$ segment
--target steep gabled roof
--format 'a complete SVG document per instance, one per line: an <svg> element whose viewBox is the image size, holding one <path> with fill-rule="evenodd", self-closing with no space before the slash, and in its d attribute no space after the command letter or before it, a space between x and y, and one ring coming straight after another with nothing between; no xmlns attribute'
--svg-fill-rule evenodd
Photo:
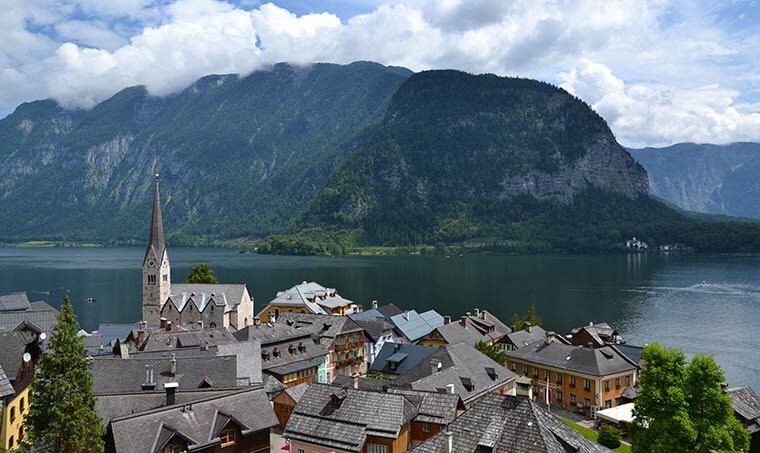
<svg viewBox="0 0 760 453"><path fill-rule="evenodd" d="M184 404L180 404L113 419L108 426L107 440L112 439L115 450L121 453L138 453L151 452L160 440L166 441L176 433L187 439L190 448L199 448L219 442L217 429L220 423L232 420L239 426L244 434L266 430L279 424L265 391L260 388L254 388Z"/></svg>
<svg viewBox="0 0 760 453"><path fill-rule="evenodd" d="M506 357L533 363L595 376L605 376L635 370L638 366L611 346L605 346L598 348L586 348L579 346L568 345L555 341L548 343L544 340L540 340L520 349L506 352Z"/></svg>
<svg viewBox="0 0 760 453"><path fill-rule="evenodd" d="M361 451L367 435L396 439L403 425L407 424L418 413L412 401L401 395L366 391L320 384L312 384L301 397L285 429L284 437L356 452Z"/></svg>
<svg viewBox="0 0 760 453"><path fill-rule="evenodd" d="M547 413L539 404L527 398L493 394L489 394L480 400L467 411L448 425L452 434L453 452L474 453L482 451L521 453L602 453L611 452L607 448L586 439L575 431ZM445 453L448 449L446 434L441 432L409 451L413 453Z"/></svg>
<svg viewBox="0 0 760 453"><path fill-rule="evenodd" d="M156 175L154 185L154 190L152 208L152 215L148 243L144 259L144 263L147 259L152 250L154 256L159 260L163 259L166 248L162 219L161 208L159 184L159 178L157 173Z"/></svg>
<svg viewBox="0 0 760 453"><path fill-rule="evenodd" d="M8 396L16 394L11 384L1 365L0 368L0 400ZM3 406L0 404L0 408Z"/></svg>
<svg viewBox="0 0 760 453"><path fill-rule="evenodd" d="M412 342L416 341L423 337L438 327L444 325L444 317L433 310L430 310L419 314L415 310L411 310L391 317L391 323L395 325L407 339Z"/></svg>
<svg viewBox="0 0 760 453"><path fill-rule="evenodd" d="M421 362L425 361L429 357L436 352L436 348L428 346L385 342L383 346L370 367L371 371L379 372L389 374L403 375ZM391 369L389 359L398 354L407 354L400 362L396 362L396 369Z"/></svg>
<svg viewBox="0 0 760 453"><path fill-rule="evenodd" d="M760 396L748 387L738 388L728 389L727 393L731 398L734 411L747 421L755 420L758 425L760 425Z"/></svg>
<svg viewBox="0 0 760 453"><path fill-rule="evenodd" d="M444 340L449 344L464 343L474 347L479 341L487 341L491 338L482 334L472 326L464 327L460 321L455 321L439 327L435 329Z"/></svg>
<svg viewBox="0 0 760 453"><path fill-rule="evenodd" d="M31 308L30 302L27 296L26 292L16 292L14 293L0 294L0 312L9 311L21 311L30 310Z"/></svg>

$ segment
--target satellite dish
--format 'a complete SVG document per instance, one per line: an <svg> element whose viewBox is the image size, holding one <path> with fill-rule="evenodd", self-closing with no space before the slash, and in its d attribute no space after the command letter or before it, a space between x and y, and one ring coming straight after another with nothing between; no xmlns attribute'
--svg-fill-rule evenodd
<svg viewBox="0 0 760 453"><path fill-rule="evenodd" d="M39 334L39 337L40 341L45 341L47 337L46 333L44 332L43 332Z"/></svg>
<svg viewBox="0 0 760 453"><path fill-rule="evenodd" d="M32 358L30 354L28 353L24 353L23 356L23 362L26 363L30 362Z"/></svg>

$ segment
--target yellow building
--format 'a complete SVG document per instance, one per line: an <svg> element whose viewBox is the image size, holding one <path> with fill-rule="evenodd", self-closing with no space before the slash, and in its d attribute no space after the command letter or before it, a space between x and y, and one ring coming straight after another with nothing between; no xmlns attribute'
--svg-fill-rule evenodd
<svg viewBox="0 0 760 453"><path fill-rule="evenodd" d="M271 301L258 313L257 318L263 323L271 322L279 317L281 313L294 313L327 314L345 316L358 311L358 307L351 301L340 296L335 288L326 288L315 282L304 282L287 290L278 292L277 296Z"/></svg>
<svg viewBox="0 0 760 453"><path fill-rule="evenodd" d="M23 425L23 421L29 407L28 401L29 391L29 386L28 386L18 394L13 393L3 398L2 407L2 413L0 416L0 444L6 449L10 451L19 448L25 435ZM0 378L5 377L4 372ZM12 387L8 384L12 391Z"/></svg>
<svg viewBox="0 0 760 453"><path fill-rule="evenodd" d="M27 332L11 331L9 332L0 332L0 343L2 347L0 354L0 446L10 451L19 448L25 436L23 421L29 409L29 390L34 377L35 364L41 353L36 335Z"/></svg>

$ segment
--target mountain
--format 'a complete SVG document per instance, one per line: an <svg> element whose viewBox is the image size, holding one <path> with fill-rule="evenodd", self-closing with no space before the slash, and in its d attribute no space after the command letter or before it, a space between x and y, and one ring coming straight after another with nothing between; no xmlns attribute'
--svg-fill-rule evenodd
<svg viewBox="0 0 760 453"><path fill-rule="evenodd" d="M394 95L381 124L368 134L355 153L335 172L299 223L295 238L324 237L324 232L343 231L357 245L377 245L508 242L540 250L607 249L644 230L647 222L662 219L688 221L673 210L648 197L647 173L615 140L605 121L582 101L557 87L533 80L469 74L456 71L427 71L410 76ZM281 247L277 238L262 244L265 251Z"/></svg>
<svg viewBox="0 0 760 453"><path fill-rule="evenodd" d="M652 193L669 201L684 209L706 213L743 217L760 218L760 143L736 143L725 145L683 143L663 148L629 149L630 154L647 170Z"/></svg>
<svg viewBox="0 0 760 453"><path fill-rule="evenodd" d="M69 111L50 100L25 103L0 122L0 235L0 240L43 238L48 239L119 241L144 241L150 213L151 183L155 172L161 173L162 193L168 196L164 209L166 226L174 243L192 243L200 238L260 237L283 230L304 211L336 167L352 152L357 135L381 121L393 93L412 73L405 69L358 61L350 65L316 64L302 67L282 64L241 77L234 75L213 75L202 78L182 92L166 97L151 97L144 87L127 88L88 111Z"/></svg>

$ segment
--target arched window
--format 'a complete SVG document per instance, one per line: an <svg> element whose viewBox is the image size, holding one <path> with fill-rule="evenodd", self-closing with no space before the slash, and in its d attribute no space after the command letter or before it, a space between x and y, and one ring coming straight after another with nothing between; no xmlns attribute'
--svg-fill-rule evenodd
<svg viewBox="0 0 760 453"><path fill-rule="evenodd" d="M210 328L216 328L216 323L212 322L209 325Z"/></svg>

